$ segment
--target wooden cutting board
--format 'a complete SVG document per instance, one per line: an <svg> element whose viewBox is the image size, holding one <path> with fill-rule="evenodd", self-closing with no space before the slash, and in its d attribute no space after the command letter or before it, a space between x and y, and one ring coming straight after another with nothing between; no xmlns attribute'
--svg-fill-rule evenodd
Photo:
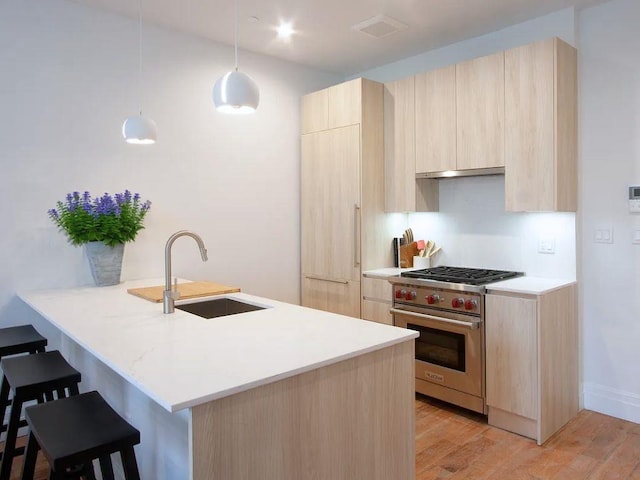
<svg viewBox="0 0 640 480"><path fill-rule="evenodd" d="M176 286L180 294L180 299L186 299L202 297L214 295L240 292L240 288L228 286L212 282L204 281L197 281L195 282L180 283ZM163 299L164 286L147 287L130 289L127 290L128 293L156 303L161 303Z"/></svg>

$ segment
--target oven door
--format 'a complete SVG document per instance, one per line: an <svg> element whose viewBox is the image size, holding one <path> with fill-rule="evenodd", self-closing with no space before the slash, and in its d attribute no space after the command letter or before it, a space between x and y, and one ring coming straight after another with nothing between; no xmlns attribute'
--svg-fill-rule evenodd
<svg viewBox="0 0 640 480"><path fill-rule="evenodd" d="M484 397L484 357L483 352L484 328L480 318L450 312L436 311L426 308L402 305L397 305L391 309L395 326L416 330L420 335L415 340L415 370L416 378L479 397Z"/></svg>

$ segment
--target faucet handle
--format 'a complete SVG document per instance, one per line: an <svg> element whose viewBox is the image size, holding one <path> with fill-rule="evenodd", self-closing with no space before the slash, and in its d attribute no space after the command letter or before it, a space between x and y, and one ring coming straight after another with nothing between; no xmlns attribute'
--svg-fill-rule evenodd
<svg viewBox="0 0 640 480"><path fill-rule="evenodd" d="M174 277L173 288L171 292L171 298L174 300L176 300L180 298L180 294L178 290L177 283L177 277Z"/></svg>

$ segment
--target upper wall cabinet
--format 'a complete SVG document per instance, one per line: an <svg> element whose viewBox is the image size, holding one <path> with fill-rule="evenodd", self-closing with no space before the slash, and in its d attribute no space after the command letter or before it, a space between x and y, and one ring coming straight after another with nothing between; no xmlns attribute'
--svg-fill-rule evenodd
<svg viewBox="0 0 640 480"><path fill-rule="evenodd" d="M457 170L499 167L504 167L504 121L505 117L504 102L505 89L504 76L504 51L499 53L456 64L457 149Z"/></svg>
<svg viewBox="0 0 640 480"><path fill-rule="evenodd" d="M419 74L415 76L416 168L416 172L436 172L456 169L456 65L451 66Z"/></svg>
<svg viewBox="0 0 640 480"><path fill-rule="evenodd" d="M507 211L576 211L577 201L577 50L559 39L555 38L505 51L505 118L506 122L505 143L505 184L506 188L505 201Z"/></svg>
<svg viewBox="0 0 640 480"><path fill-rule="evenodd" d="M302 102L302 134L326 130L360 123L362 112L361 103L362 91L360 79L356 79L312 93L303 97Z"/></svg>
<svg viewBox="0 0 640 480"><path fill-rule="evenodd" d="M410 77L398 81L386 83L384 95L384 127L385 185L385 212L395 212L438 211L438 186L435 180L416 180L416 118L415 77Z"/></svg>
<svg viewBox="0 0 640 480"><path fill-rule="evenodd" d="M467 170L504 167L504 52L494 54L420 74L415 76L416 156L416 172L420 174L456 170Z"/></svg>

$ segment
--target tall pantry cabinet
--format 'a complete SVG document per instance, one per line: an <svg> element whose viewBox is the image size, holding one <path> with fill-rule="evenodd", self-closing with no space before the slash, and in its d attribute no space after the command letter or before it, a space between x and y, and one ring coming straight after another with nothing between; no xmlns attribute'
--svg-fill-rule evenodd
<svg viewBox="0 0 640 480"><path fill-rule="evenodd" d="M383 93L383 85L366 79L356 79L304 96L302 101L301 171L301 304L305 306L360 318L362 297L361 290L361 271L391 263L390 241L382 234L384 227Z"/></svg>

